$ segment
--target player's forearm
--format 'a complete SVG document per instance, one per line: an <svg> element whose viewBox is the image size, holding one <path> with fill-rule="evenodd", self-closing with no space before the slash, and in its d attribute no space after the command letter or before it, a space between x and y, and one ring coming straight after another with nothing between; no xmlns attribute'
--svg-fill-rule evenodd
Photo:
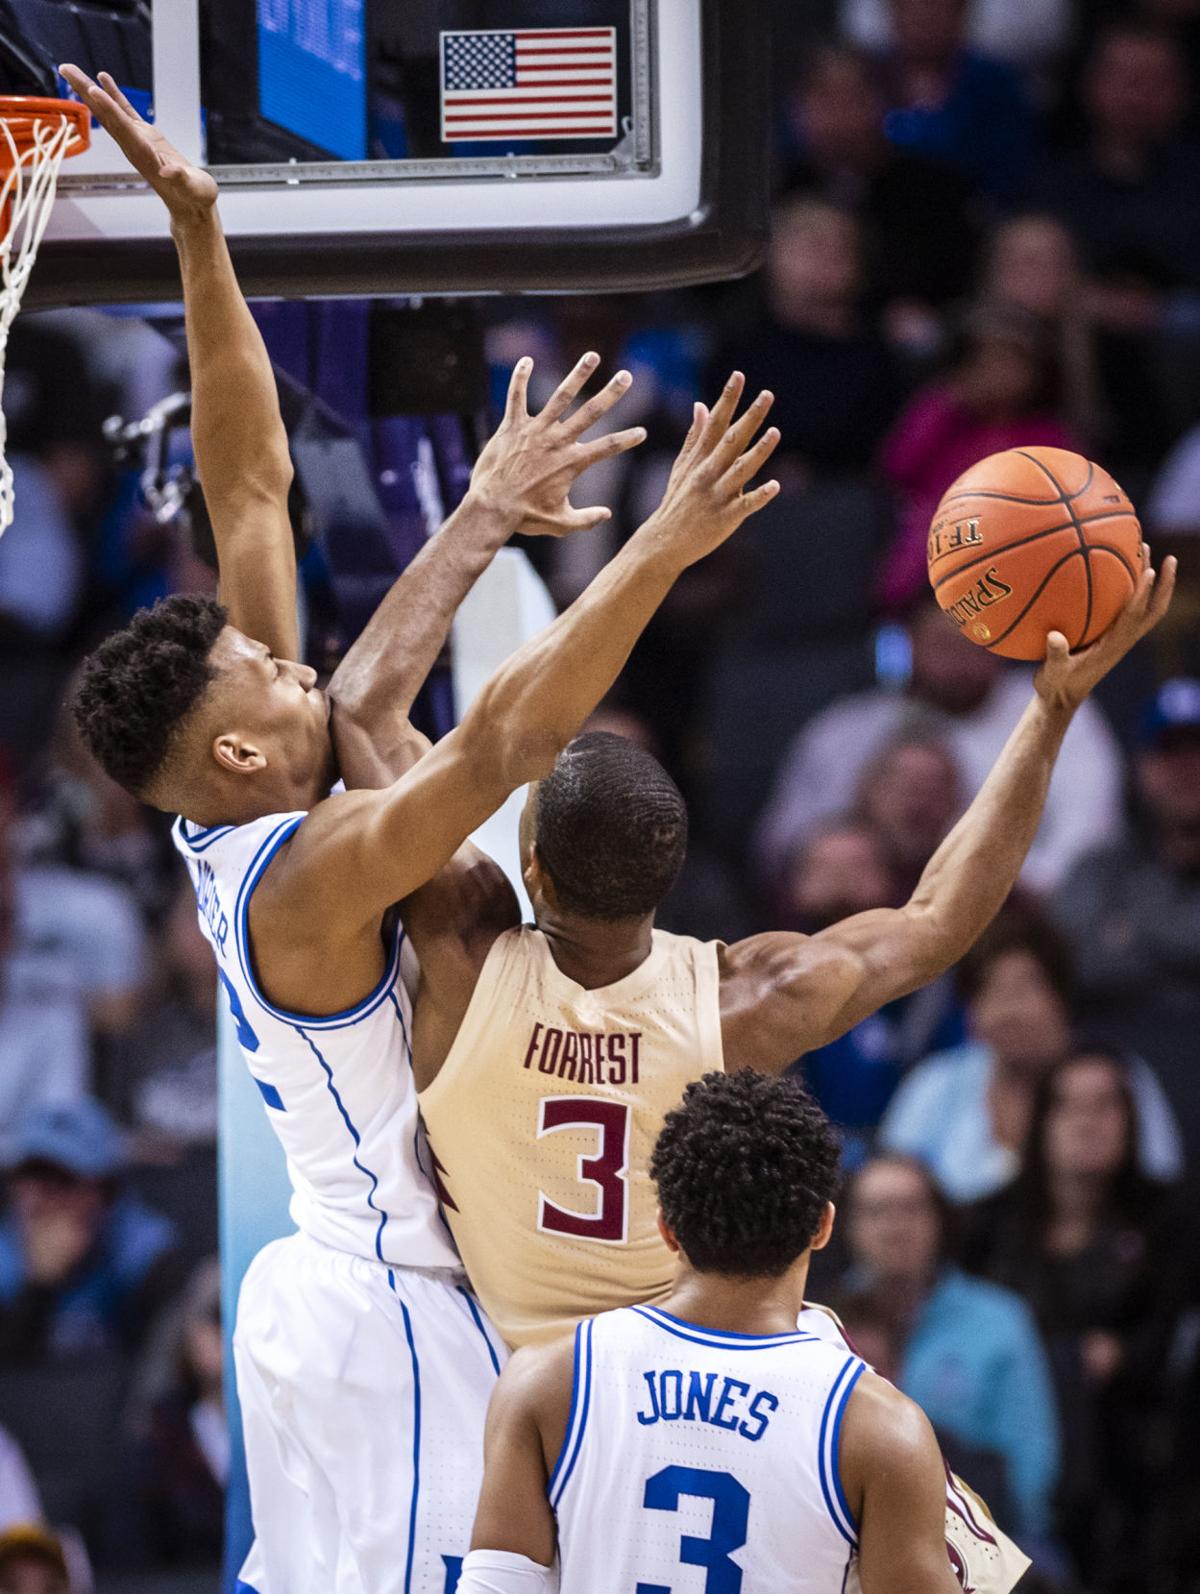
<svg viewBox="0 0 1200 1594"><path fill-rule="evenodd" d="M332 677L329 688L344 720L351 720L369 736L382 722L407 713L442 650L458 607L516 528L513 518L480 503L469 495L397 580Z"/></svg>
<svg viewBox="0 0 1200 1594"><path fill-rule="evenodd" d="M1034 696L973 802L929 862L905 914L921 926L930 979L964 955L998 911L1015 884L1042 817L1052 772L1073 712Z"/></svg>
<svg viewBox="0 0 1200 1594"><path fill-rule="evenodd" d="M558 754L576 734L615 681L636 642L683 567L676 538L667 538L653 516L555 622L516 651L487 683L461 725L463 739L478 740L492 751L491 763L501 796L549 772Z"/></svg>
<svg viewBox="0 0 1200 1594"><path fill-rule="evenodd" d="M215 207L191 221L173 224L172 231L180 262L184 288L186 329L192 388L192 435L197 464L210 511L214 501L255 491L285 495L293 477L286 433L280 413L275 378L267 351L238 284Z"/></svg>

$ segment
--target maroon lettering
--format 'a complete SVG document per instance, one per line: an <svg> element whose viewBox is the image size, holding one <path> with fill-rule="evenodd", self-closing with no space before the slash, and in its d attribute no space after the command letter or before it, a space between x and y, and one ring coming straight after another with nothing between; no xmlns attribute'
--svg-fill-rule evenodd
<svg viewBox="0 0 1200 1594"><path fill-rule="evenodd" d="M630 1037L632 1053L631 1066L631 1083L635 1086L639 1084L640 1050L641 1032L632 1032Z"/></svg>
<svg viewBox="0 0 1200 1594"><path fill-rule="evenodd" d="M622 1034L610 1034L606 1037L608 1060L608 1084L619 1086L625 1084L627 1067L626 1050L626 1036Z"/></svg>
<svg viewBox="0 0 1200 1594"><path fill-rule="evenodd" d="M578 1082L582 1084L592 1084L597 1082L594 1065L594 1058L596 1037L589 1032L582 1032L579 1037L580 1047L580 1064L578 1076Z"/></svg>
<svg viewBox="0 0 1200 1594"><path fill-rule="evenodd" d="M574 1081L576 1077L580 1050L580 1038L577 1032L567 1030L564 1034L562 1060L558 1071L559 1077Z"/></svg>
<svg viewBox="0 0 1200 1594"><path fill-rule="evenodd" d="M534 1027L524 1061L523 1068L530 1069L535 1051L538 1046L540 1037L545 1027L539 1021Z"/></svg>
<svg viewBox="0 0 1200 1594"><path fill-rule="evenodd" d="M564 1032L556 1028L547 1029L538 1066L541 1073L550 1074L555 1072L564 1038Z"/></svg>

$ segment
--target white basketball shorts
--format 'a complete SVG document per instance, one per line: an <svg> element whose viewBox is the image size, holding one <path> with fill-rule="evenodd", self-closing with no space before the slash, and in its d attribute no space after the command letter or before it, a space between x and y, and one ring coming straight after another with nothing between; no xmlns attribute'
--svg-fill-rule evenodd
<svg viewBox="0 0 1200 1594"><path fill-rule="evenodd" d="M256 1541L238 1584L250 1594L451 1594L469 1543L482 1473L482 1440L488 1401L507 1351L467 1289L444 1276L398 1268L331 1249L301 1233L269 1244L254 1260L242 1284L233 1340Z"/></svg>

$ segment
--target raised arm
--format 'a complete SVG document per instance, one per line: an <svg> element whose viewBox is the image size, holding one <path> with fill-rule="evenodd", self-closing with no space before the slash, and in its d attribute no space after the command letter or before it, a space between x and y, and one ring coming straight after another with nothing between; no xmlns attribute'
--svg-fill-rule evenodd
<svg viewBox="0 0 1200 1594"><path fill-rule="evenodd" d="M614 407L630 386L630 373L622 371L572 415L567 413L600 362L596 354L585 354L539 414L530 417L525 400L533 362L523 358L513 371L504 418L475 464L465 500L397 580L333 676L328 690L338 705L340 725L353 724L368 742L386 734L395 715L406 715L445 642L454 615L475 582L514 532L559 537L594 527L610 516L606 507L574 509L568 496L575 479L593 465L636 446L646 437L643 427L631 428L585 443L582 435ZM359 737L338 746L340 769L349 787L376 784L377 757L361 769L356 756ZM391 780L404 772L394 767Z"/></svg>
<svg viewBox="0 0 1200 1594"><path fill-rule="evenodd" d="M724 950L722 1017L727 1065L780 1069L812 1048L828 1043L887 1003L930 982L960 959L984 930L1012 890L1039 823L1056 757L1075 711L1099 681L1165 615L1175 585L1175 561L1169 558L1158 581L1144 548L1145 565L1137 589L1117 622L1096 644L1072 656L1062 635L1052 632L1034 696L974 801L930 861L910 901L900 910L879 909L849 918L811 938L788 934L761 935Z"/></svg>
<svg viewBox="0 0 1200 1594"><path fill-rule="evenodd" d="M490 679L460 725L394 785L381 792L356 792L318 804L269 872L254 900L266 897L273 933L285 941L327 945L331 935L374 931L385 908L423 885L515 788L544 775L616 678L637 638L680 572L724 541L744 519L771 499L779 489L773 481L743 494L742 489L775 448L779 434L772 428L755 442L771 398L762 394L736 423L733 418L743 381L733 377L713 411L694 427L662 504L573 605L541 634L520 648Z"/></svg>
<svg viewBox="0 0 1200 1594"><path fill-rule="evenodd" d="M99 85L74 65L63 65L60 72L166 205L181 268L192 395L191 431L196 462L218 553L221 594L233 624L283 658L295 659L299 652L293 535L288 513L288 495L293 473L273 370L263 341L238 285L216 208L217 186L211 175L182 158L156 127L143 121L109 74L101 72Z"/></svg>

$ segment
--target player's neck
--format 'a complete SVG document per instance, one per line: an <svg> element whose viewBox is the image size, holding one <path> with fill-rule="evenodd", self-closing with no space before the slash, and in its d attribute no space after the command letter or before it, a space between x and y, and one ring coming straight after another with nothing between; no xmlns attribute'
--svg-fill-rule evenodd
<svg viewBox="0 0 1200 1594"><path fill-rule="evenodd" d="M565 914L556 909L542 909L537 916L538 927L546 937L555 965L569 979L588 990L600 989L616 983L641 966L652 950L654 921L653 915L640 919L602 921Z"/></svg>
<svg viewBox="0 0 1200 1594"><path fill-rule="evenodd" d="M663 1305L663 1310L689 1323L716 1331L737 1334L769 1335L794 1332L799 1314L803 1307L809 1260L807 1254L782 1277L746 1279L696 1271L683 1261L675 1289Z"/></svg>

